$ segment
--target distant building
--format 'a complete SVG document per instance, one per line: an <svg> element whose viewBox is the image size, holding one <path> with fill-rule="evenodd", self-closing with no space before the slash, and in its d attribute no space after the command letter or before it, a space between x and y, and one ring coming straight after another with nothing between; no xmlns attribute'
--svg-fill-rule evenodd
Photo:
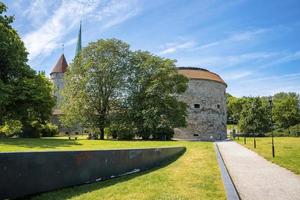
<svg viewBox="0 0 300 200"><path fill-rule="evenodd" d="M178 99L188 104L187 128L179 128L175 129L175 133L174 138L178 139L189 140L208 140L212 141L215 140L226 139L227 135L226 124L227 120L226 113L226 89L227 85L220 76L216 74L205 69L200 68L188 67L179 67L178 70L179 73L189 78L188 88L185 93L179 96Z"/></svg>

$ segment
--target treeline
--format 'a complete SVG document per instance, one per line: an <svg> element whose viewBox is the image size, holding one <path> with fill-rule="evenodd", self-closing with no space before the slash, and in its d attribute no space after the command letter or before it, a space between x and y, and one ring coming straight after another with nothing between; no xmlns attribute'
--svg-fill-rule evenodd
<svg viewBox="0 0 300 200"><path fill-rule="evenodd" d="M55 100L51 94L52 88L51 82L46 78L44 73L38 73L32 69L30 67L27 63L27 53L23 43L17 33L12 27L11 25L14 19L13 17L4 15L6 11L6 6L0 2L0 136L11 136L18 135L22 137L38 137L43 134L51 134L57 131L57 128L49 123L49 119L51 115L52 108L55 104Z"/></svg>
<svg viewBox="0 0 300 200"><path fill-rule="evenodd" d="M269 97L244 97L238 98L231 95L227 93L227 110L228 124L236 124L240 132L249 135L269 135L272 130L276 135L281 136L300 136L300 101L299 94L295 93L289 93L281 92Z"/></svg>
<svg viewBox="0 0 300 200"><path fill-rule="evenodd" d="M72 127L78 125L86 129L93 129L100 132L100 139L104 139L105 133L114 138L123 139L131 139L136 136L146 139L169 139L173 137L173 128L185 126L186 122L185 118L187 105L177 100L176 96L184 92L187 87L188 79L178 73L174 60L166 59L153 55L148 52L140 51L132 51L126 43L116 39L109 39L92 42L86 47L82 51L74 60L70 65L65 75L64 84L64 88L62 92L63 99L61 109L64 114L61 119L64 125Z"/></svg>

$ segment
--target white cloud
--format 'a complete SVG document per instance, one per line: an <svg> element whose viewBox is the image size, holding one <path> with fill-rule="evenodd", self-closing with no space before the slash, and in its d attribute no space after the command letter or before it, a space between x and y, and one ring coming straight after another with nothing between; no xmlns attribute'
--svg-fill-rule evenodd
<svg viewBox="0 0 300 200"><path fill-rule="evenodd" d="M229 81L228 86L229 86L227 91L235 96L253 95L252 96L262 95L260 96L272 95L276 93L284 91L287 92L295 92L300 93L300 82L299 84L300 77L300 73L294 73L292 74L275 75L269 76L265 76L257 78L247 79L233 80Z"/></svg>
<svg viewBox="0 0 300 200"><path fill-rule="evenodd" d="M41 23L43 19L49 15L49 9L55 2L56 1L38 0L32 0L34 1L30 1L30 3L27 8L23 11L25 12L21 13L31 21L33 25L37 25Z"/></svg>
<svg viewBox="0 0 300 200"><path fill-rule="evenodd" d="M69 31L73 29L74 26L79 24L80 17L84 14L93 11L98 3L92 4L94 5L85 4L81 2L77 1L73 1L67 2L68 1L63 1L59 8L55 11L51 17L38 29L25 35L23 39L25 44L29 52L29 58L34 59L40 55L44 55L44 56L49 54L56 48L60 45L63 38Z"/></svg>
<svg viewBox="0 0 300 200"><path fill-rule="evenodd" d="M235 66L240 65L244 63L246 63L250 61L257 62L264 62L269 59L271 59L279 55L279 53L275 52L254 52L250 53L232 55L228 55L208 56L199 56L195 58L183 58L179 59L179 64L183 65L194 66L198 66L199 64L202 66L208 66L220 68L226 68Z"/></svg>
<svg viewBox="0 0 300 200"><path fill-rule="evenodd" d="M247 80L243 81L245 82L251 82L266 81L276 80L277 81L288 80L299 79L300 75L300 73L295 73L291 74L287 74L275 76L270 76L259 78Z"/></svg>
<svg viewBox="0 0 300 200"><path fill-rule="evenodd" d="M136 0L122 1L116 0L112 0L107 3L102 9L93 16L99 21L105 21L105 24L101 27L104 29L108 29L113 26L123 22L139 13L139 8Z"/></svg>
<svg viewBox="0 0 300 200"><path fill-rule="evenodd" d="M299 60L300 58L300 51L297 51L293 53L282 53L282 55L270 62L260 66L259 68L265 68L276 65L292 61Z"/></svg>
<svg viewBox="0 0 300 200"><path fill-rule="evenodd" d="M64 44L65 47L75 44L77 42L78 38L73 38L71 39Z"/></svg>
<svg viewBox="0 0 300 200"><path fill-rule="evenodd" d="M179 50L186 49L193 47L195 44L195 42L193 41L187 41L183 42L179 43L180 42L174 43L170 43L166 44L163 50L158 53L161 55L170 54L175 52Z"/></svg>
<svg viewBox="0 0 300 200"><path fill-rule="evenodd" d="M123 2L118 1L114 0L102 4L102 0L88 0L90 1L79 0L73 1L63 0L60 5L45 22L44 24L37 29L27 34L23 37L24 42L26 47L29 52L29 59L32 60L41 57L46 57L62 44L66 36L78 26L81 19L89 19L91 21L104 21L101 29L107 29L126 20L131 17L137 14L137 8L135 0ZM74 43L74 39L72 42L66 43L67 44ZM98 11L100 8L100 12Z"/></svg>
<svg viewBox="0 0 300 200"><path fill-rule="evenodd" d="M192 49L191 50L191 51L202 50L209 48L213 48L214 47L218 48L221 46L235 45L236 43L241 42L250 41L254 39L259 35L267 32L269 30L267 29L255 29L257 30L248 31L236 32L230 35L224 39L219 40L205 44L196 47Z"/></svg>
<svg viewBox="0 0 300 200"><path fill-rule="evenodd" d="M227 72L222 74L222 78L223 78L227 81L231 81L235 80L244 79L244 78L249 76L254 73L251 71L230 71L232 72Z"/></svg>

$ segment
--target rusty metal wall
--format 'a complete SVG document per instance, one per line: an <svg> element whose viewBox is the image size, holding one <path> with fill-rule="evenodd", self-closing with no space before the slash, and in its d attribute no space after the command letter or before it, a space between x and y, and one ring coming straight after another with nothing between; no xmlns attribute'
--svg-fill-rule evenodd
<svg viewBox="0 0 300 200"><path fill-rule="evenodd" d="M160 165L165 161L180 155L185 151L185 147L171 147L169 148L128 149L111 150L79 151L23 152L0 153L0 199L21 197L27 195L48 191L65 187L103 180L135 172L147 170Z"/></svg>

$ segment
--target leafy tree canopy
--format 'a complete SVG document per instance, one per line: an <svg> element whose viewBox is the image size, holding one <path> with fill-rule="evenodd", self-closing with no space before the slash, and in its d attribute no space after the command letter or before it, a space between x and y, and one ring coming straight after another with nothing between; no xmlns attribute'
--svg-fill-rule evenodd
<svg viewBox="0 0 300 200"><path fill-rule="evenodd" d="M300 122L300 110L299 105L300 107L299 95L295 93L285 93L281 92L274 95L273 100L273 118L276 125L282 128L287 128L296 124Z"/></svg>
<svg viewBox="0 0 300 200"><path fill-rule="evenodd" d="M27 54L25 47L18 34L12 27L11 24L14 19L13 17L4 15L6 8L4 4L0 2L0 94L0 126L7 124L13 120L18 120L22 122L22 126L17 127L23 127L23 131L29 127L31 127L32 120L37 120L41 123L45 123L45 121L49 119L53 105L55 104L54 99L51 94L51 89L52 85L42 72L37 74L33 69L31 69L27 63Z"/></svg>
<svg viewBox="0 0 300 200"><path fill-rule="evenodd" d="M133 52L129 50L129 45L119 40L113 39L108 39L90 43L73 62L66 73L65 80L65 86L63 90L63 101L62 110L64 114L62 118L63 123L70 126L79 123L84 127L88 127L99 128L101 133L100 138L104 139L104 128L109 127L121 130L125 133L135 131L144 138L148 138L151 131L155 131L159 129L173 129L171 128L185 125L185 116L186 104L176 101L176 94L184 92L187 86L187 79L177 73L174 61L168 59L164 59L146 52L137 51ZM146 131L148 135L144 135Z"/></svg>

